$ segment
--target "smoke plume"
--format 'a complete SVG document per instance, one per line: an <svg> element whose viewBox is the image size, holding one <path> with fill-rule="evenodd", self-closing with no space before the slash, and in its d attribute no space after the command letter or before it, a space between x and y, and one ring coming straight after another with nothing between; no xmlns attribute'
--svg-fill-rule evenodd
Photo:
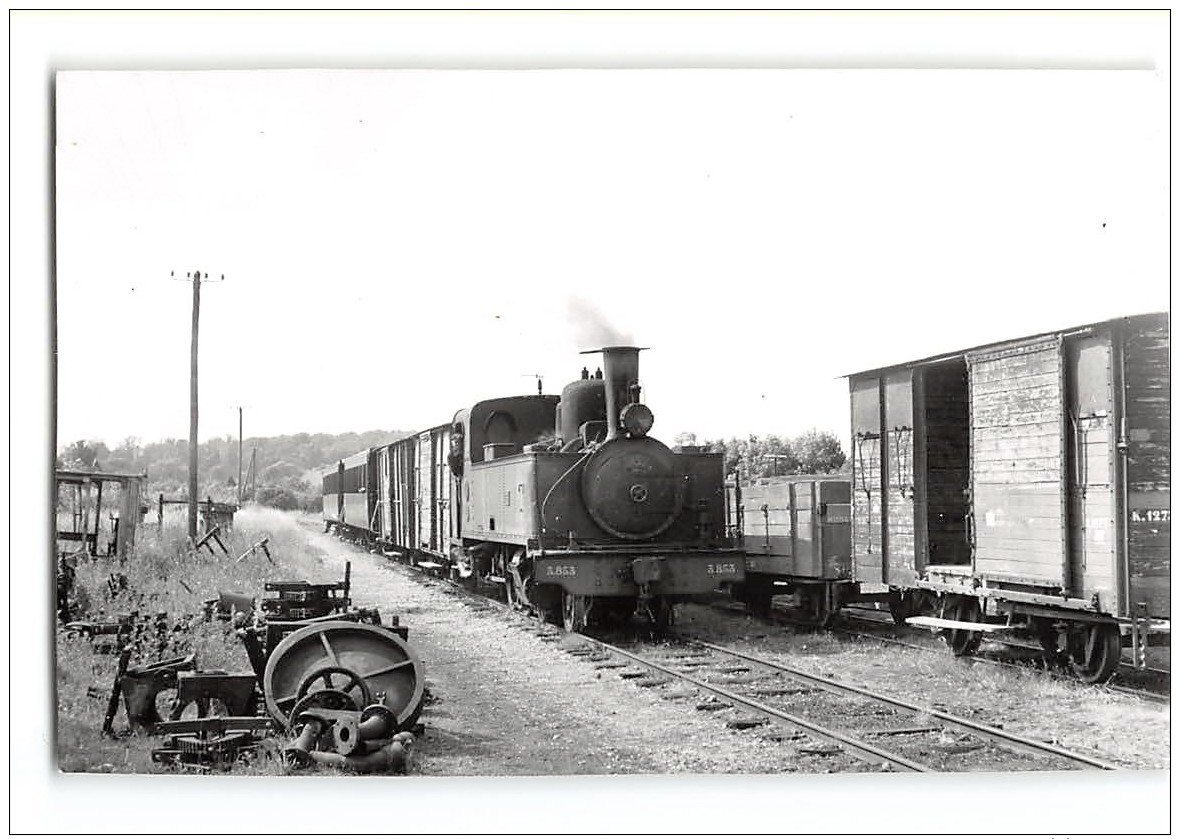
<svg viewBox="0 0 1180 839"><path fill-rule="evenodd" d="M631 333L611 325L605 315L590 302L578 297L569 297L566 304L566 316L575 342L581 350L595 349L606 346L625 345L633 345L635 341Z"/></svg>

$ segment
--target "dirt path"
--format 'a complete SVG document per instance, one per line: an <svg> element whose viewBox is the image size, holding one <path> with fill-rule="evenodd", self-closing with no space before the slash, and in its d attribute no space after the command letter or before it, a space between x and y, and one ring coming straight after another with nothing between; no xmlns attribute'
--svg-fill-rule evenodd
<svg viewBox="0 0 1180 839"><path fill-rule="evenodd" d="M308 540L324 554L322 569L306 569L310 579L340 579L346 559L352 561L353 599L357 606L378 607L383 616L397 614L410 631L409 639L422 657L432 698L421 717L427 728L416 759L415 774L440 776L671 773L774 773L799 771L792 746L764 738L764 733L729 730L722 719L694 709L698 698L688 692L676 699L662 698L657 689L639 687L564 653L528 630L532 623L504 616L497 610L477 611L436 582L428 586L401 565L301 527Z"/></svg>

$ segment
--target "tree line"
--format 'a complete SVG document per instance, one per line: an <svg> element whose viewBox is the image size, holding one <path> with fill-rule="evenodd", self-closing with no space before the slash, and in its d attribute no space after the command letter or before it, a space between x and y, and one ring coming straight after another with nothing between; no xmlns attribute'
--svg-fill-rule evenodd
<svg viewBox="0 0 1180 839"><path fill-rule="evenodd" d="M739 471L743 478L759 478L780 475L813 474L832 474L845 471L846 457L839 439L833 433L813 429L791 438L774 435L761 436L751 434L744 438L714 439L700 440L695 433L682 432L673 439L676 446L699 446L706 451L725 454L724 471L727 476Z"/></svg>
<svg viewBox="0 0 1180 839"><path fill-rule="evenodd" d="M252 451L256 453L255 501L282 509L319 509L321 488L318 473L323 467L367 448L397 439L410 432L375 430L361 433L327 434L300 434L245 438L242 447L243 459L242 474L246 481ZM171 439L145 444L135 437L128 437L112 448L100 441L76 440L62 447L57 458L59 468L139 474L148 473L143 499L149 503L161 493L170 498L188 497L188 439ZM198 476L199 496L217 501L237 502L238 440L228 435L198 444Z"/></svg>
<svg viewBox="0 0 1180 839"><path fill-rule="evenodd" d="M255 502L279 508L318 510L322 500L318 473L323 467L358 452L405 436L409 432L376 430L361 433L327 434L300 434L245 438L243 449L245 478L252 451L256 452ZM800 474L827 474L840 472L847 463L840 441L833 434L813 429L792 438L770 435L699 440L697 434L683 431L673 439L676 446L699 446L708 451L723 453L726 476L738 471L747 478ZM169 498L188 497L188 440L171 439L145 444L135 437L127 437L112 449L101 441L77 440L62 447L56 460L59 468L141 474L148 473L143 500L150 504L160 493ZM198 444L199 497L234 503L238 497L238 439L228 435Z"/></svg>

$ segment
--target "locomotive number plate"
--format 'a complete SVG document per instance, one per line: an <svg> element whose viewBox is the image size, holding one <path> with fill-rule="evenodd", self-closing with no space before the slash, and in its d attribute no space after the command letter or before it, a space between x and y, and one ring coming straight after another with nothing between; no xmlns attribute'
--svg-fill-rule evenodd
<svg viewBox="0 0 1180 839"><path fill-rule="evenodd" d="M716 564L706 564L706 571L707 575L713 575L732 574L737 572L737 568L735 563L716 563Z"/></svg>
<svg viewBox="0 0 1180 839"><path fill-rule="evenodd" d="M577 567L573 565L548 565L546 568L546 576L569 577L574 577L577 573Z"/></svg>

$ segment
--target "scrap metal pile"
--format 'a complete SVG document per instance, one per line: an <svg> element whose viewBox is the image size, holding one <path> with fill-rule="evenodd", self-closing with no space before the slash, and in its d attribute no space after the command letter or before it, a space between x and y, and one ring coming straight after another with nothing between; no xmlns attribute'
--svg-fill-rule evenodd
<svg viewBox="0 0 1180 839"><path fill-rule="evenodd" d="M424 669L396 615L384 626L378 610L351 608L348 567L343 581L336 583L268 582L260 604L246 594L224 593L206 603L206 620L230 620L254 671L242 673L198 669L195 654L159 659L143 665L129 666L133 655L145 652L144 638L154 641L151 626L168 627L166 616L158 616L154 625L126 615L104 624L74 622L66 627L90 636L97 652L119 650L120 658L103 725L104 734L111 734L121 698L131 732L165 736L164 744L152 751L152 761L201 770L272 759L288 770L320 765L356 772L404 772L425 696ZM158 657L166 646L155 644L145 649ZM173 698L164 701L166 720L158 706L167 693Z"/></svg>

